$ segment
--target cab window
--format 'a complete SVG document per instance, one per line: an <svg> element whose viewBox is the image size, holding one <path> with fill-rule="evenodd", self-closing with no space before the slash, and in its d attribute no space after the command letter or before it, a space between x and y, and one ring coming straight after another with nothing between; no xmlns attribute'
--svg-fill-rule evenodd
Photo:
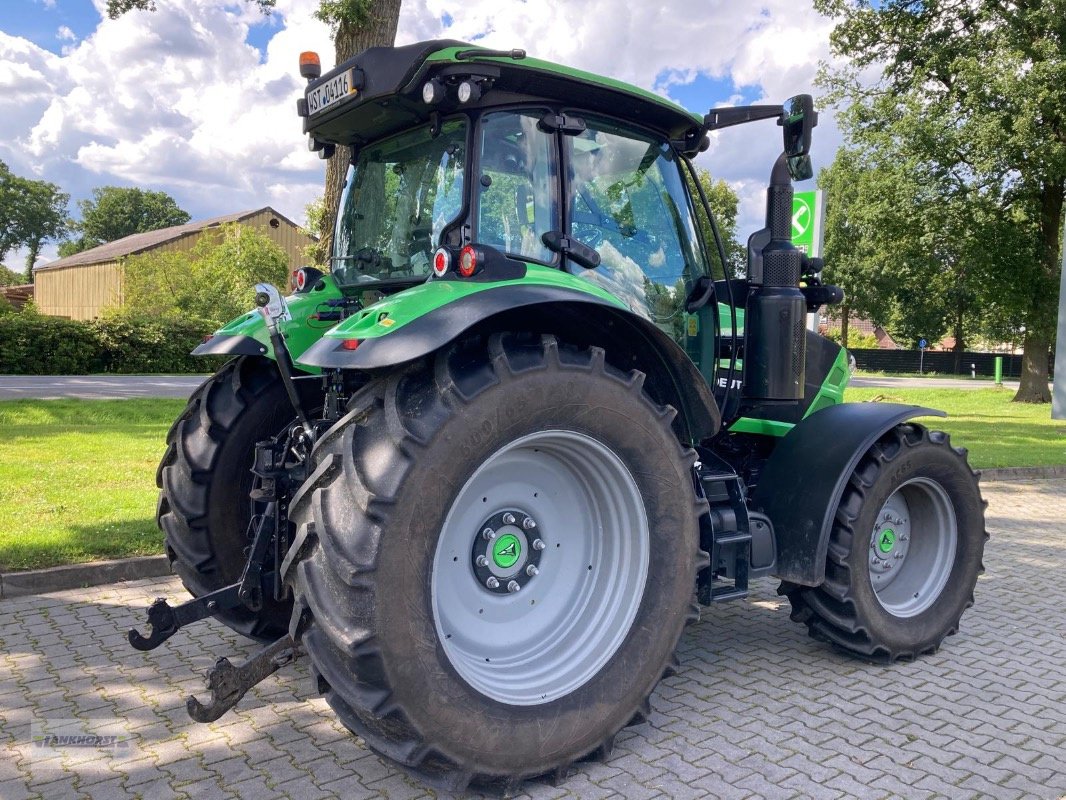
<svg viewBox="0 0 1066 800"><path fill-rule="evenodd" d="M553 136L539 129L537 124L544 112L497 112L484 115L481 121L481 146L478 181L475 185L478 201L476 240L514 256L547 263L554 262L554 254L541 242L543 233L560 228L558 202L558 169Z"/></svg>
<svg viewBox="0 0 1066 800"><path fill-rule="evenodd" d="M685 337L684 301L693 282L708 270L678 161L667 143L586 117L587 129L577 136L565 137L570 167L568 199L572 237L598 251L602 264L592 271L573 265L570 270L600 285L620 298L635 312L650 319L680 342Z"/></svg>

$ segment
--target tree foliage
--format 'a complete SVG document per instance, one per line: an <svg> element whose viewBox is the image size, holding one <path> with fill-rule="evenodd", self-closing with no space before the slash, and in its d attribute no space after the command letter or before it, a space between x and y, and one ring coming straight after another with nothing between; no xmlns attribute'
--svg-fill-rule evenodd
<svg viewBox="0 0 1066 800"><path fill-rule="evenodd" d="M155 0L107 0L106 8L109 18L115 19L132 10L139 10L156 11L156 5ZM276 5L276 0L245 0L255 4L263 14L269 14Z"/></svg>
<svg viewBox="0 0 1066 800"><path fill-rule="evenodd" d="M123 271L123 305L113 312L121 316L143 319L187 319L216 328L254 306L254 283L266 281L281 286L288 285L288 259L283 250L266 236L252 228L231 223L221 227L217 237L205 234L192 251L184 252L157 252L131 257L125 261Z"/></svg>
<svg viewBox="0 0 1066 800"><path fill-rule="evenodd" d="M179 207L175 199L165 192L145 190L133 187L104 186L93 189L92 198L78 202L82 220L70 226L81 235L77 239L63 244L60 248L60 255L65 256L131 235L188 223L190 215Z"/></svg>
<svg viewBox="0 0 1066 800"><path fill-rule="evenodd" d="M815 8L838 21L830 40L836 53L850 59L849 66L823 75L833 99L850 103L843 120L853 141L865 148L891 153L936 181L948 210L966 210L965 229L972 242L984 244L986 257L981 279L997 274L996 324L1025 328L1022 379L1016 400L1046 402L1051 398L1046 382L1049 348L1054 335L1059 273L1059 252L1066 181L1066 0L883 0L815 0ZM868 69L883 69L882 76L871 87L861 77Z"/></svg>
<svg viewBox="0 0 1066 800"><path fill-rule="evenodd" d="M67 207L70 195L62 192L56 184L24 178L14 175L4 163L0 160L0 260L12 249L25 246L27 252L24 279L27 283L33 280L32 269L45 240L62 238L67 228Z"/></svg>
<svg viewBox="0 0 1066 800"><path fill-rule="evenodd" d="M743 274L746 264L746 248L736 240L739 197L724 179L715 179L707 169L697 167L696 172L701 187L713 214L726 254L726 270L731 277ZM714 241L706 214L699 200L699 192L685 176L695 202L698 222L705 239L705 246L717 271L720 267L717 247Z"/></svg>

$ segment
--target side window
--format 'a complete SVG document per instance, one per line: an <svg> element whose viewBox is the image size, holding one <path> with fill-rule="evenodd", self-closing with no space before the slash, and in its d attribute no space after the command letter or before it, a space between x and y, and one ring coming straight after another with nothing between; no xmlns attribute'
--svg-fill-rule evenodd
<svg viewBox="0 0 1066 800"><path fill-rule="evenodd" d="M547 263L553 262L555 255L541 242L542 233L560 229L557 199L558 172L553 136L538 129L539 113L498 112L484 115L481 124L482 131L476 240L510 254Z"/></svg>
<svg viewBox="0 0 1066 800"><path fill-rule="evenodd" d="M707 271L679 166L668 144L589 119L587 130L580 135L566 139L570 154L570 204L571 236L598 251L602 263L594 270L573 269L575 273L594 281L622 299L635 312L649 318L679 341L685 337L683 303L694 280Z"/></svg>

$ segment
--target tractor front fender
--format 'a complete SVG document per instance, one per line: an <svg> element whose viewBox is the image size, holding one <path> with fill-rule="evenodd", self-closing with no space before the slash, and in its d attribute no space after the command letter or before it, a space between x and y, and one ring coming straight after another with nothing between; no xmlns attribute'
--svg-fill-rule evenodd
<svg viewBox="0 0 1066 800"><path fill-rule="evenodd" d="M777 445L762 471L751 504L769 516L773 525L777 548L776 577L795 584L817 586L824 582L827 551L835 513L849 478L864 454L882 435L901 422L920 416L946 416L945 412L917 406L882 403L846 403L825 408L800 421Z"/></svg>
<svg viewBox="0 0 1066 800"><path fill-rule="evenodd" d="M628 310L616 299L594 285L556 270L531 267L526 279L469 287L454 281L433 281L391 296L343 322L305 352L300 359L303 364L323 368L374 370L405 363L431 354L470 331L511 330L553 333L578 345L601 346L611 354L627 359L618 365L622 370L637 368L647 374L645 387L657 402L673 405L680 414L679 436L694 442L712 435L720 428L721 418L710 388L684 350L668 335L650 321Z"/></svg>
<svg viewBox="0 0 1066 800"><path fill-rule="evenodd" d="M329 301L340 299L342 295L332 277L327 275L320 278L313 287L284 298L292 319L279 321L279 329L294 360L323 336L336 323L318 320L318 313L332 311ZM192 351L192 355L243 355L260 356L276 360L268 329L261 313L256 309L230 321ZM317 370L300 367L306 372L317 372Z"/></svg>

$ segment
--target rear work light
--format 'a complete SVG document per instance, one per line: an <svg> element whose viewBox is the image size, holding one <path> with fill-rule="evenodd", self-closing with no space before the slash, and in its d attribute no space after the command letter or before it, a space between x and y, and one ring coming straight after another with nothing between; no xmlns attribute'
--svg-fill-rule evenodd
<svg viewBox="0 0 1066 800"><path fill-rule="evenodd" d="M471 246L467 244L460 252L458 266L458 271L461 276L469 278L476 272L478 264L477 251Z"/></svg>
<svg viewBox="0 0 1066 800"><path fill-rule="evenodd" d="M447 272L451 265L451 255L447 249L441 247L436 250L433 259L433 272L438 277L443 277Z"/></svg>

